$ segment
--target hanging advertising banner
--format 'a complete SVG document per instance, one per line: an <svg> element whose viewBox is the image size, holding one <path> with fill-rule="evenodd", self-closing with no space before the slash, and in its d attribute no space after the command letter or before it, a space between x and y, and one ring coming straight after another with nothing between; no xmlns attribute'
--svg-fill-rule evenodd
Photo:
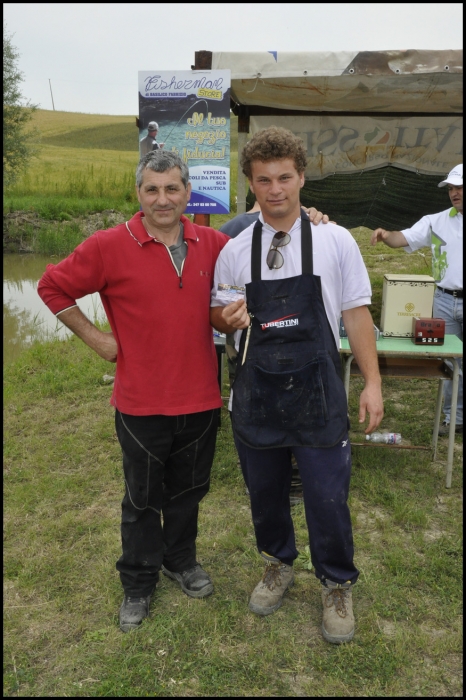
<svg viewBox="0 0 466 700"><path fill-rule="evenodd" d="M138 75L139 89L139 144L141 157L151 150L163 149L175 152L185 161L189 168L192 191L186 214L224 214L230 211L230 70L197 70L193 71L140 71Z"/></svg>
<svg viewBox="0 0 466 700"><path fill-rule="evenodd" d="M308 156L306 179L317 180L336 173L345 174L382 167L390 165L421 174L443 176L457 163L463 160L463 120L459 115L439 116L414 115L387 117L378 115L356 116L335 114L322 116L255 116L250 119L251 134L256 133L259 129L273 125L284 127L292 131L303 140Z"/></svg>

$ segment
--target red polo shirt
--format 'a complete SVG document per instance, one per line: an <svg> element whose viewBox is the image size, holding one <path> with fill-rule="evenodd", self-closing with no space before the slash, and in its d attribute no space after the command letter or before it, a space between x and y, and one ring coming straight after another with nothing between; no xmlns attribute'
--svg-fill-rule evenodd
<svg viewBox="0 0 466 700"><path fill-rule="evenodd" d="M181 280L172 262L167 247L148 235L141 221L142 213L138 212L128 223L103 231L98 231L79 245L71 255L56 265L49 264L38 285L38 294L54 314L74 305L77 299L98 291L118 347L116 372L111 402L120 412L134 415L180 415L218 408L221 404L217 375L217 361L209 318L211 289L217 256L230 238L216 230L191 223L186 217L181 217L187 249Z"/></svg>

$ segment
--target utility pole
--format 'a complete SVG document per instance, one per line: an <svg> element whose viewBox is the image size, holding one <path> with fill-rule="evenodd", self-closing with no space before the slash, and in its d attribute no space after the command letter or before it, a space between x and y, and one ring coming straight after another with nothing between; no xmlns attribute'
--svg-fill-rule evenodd
<svg viewBox="0 0 466 700"><path fill-rule="evenodd" d="M49 78L49 83L51 95L53 108L53 111L55 111L53 96L51 85L51 82Z"/></svg>

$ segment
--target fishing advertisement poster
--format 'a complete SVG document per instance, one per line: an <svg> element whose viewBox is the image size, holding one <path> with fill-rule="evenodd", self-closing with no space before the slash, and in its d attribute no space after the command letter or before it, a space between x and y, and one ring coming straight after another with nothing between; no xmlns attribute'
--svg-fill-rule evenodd
<svg viewBox="0 0 466 700"><path fill-rule="evenodd" d="M141 157L151 150L162 148L175 152L185 161L189 168L192 191L186 214L224 214L230 212L230 94L231 74L230 70L190 71L138 71L139 95L139 147Z"/></svg>

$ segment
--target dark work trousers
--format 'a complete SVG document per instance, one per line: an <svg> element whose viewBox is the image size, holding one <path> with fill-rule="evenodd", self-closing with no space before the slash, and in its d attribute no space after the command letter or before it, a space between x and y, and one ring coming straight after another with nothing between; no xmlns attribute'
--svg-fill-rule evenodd
<svg viewBox="0 0 466 700"><path fill-rule="evenodd" d="M218 420L218 409L208 411L178 416L151 415L147 416L133 416L116 411L115 421L117 435L123 452L123 465L126 487L122 505L121 535L123 554L116 564L126 596L143 597L153 594L162 564L172 572L181 572L196 565L196 544L199 503L209 490L210 474L214 455Z"/></svg>
<svg viewBox="0 0 466 700"><path fill-rule="evenodd" d="M275 557L289 566L298 556L289 500L292 472L290 451L295 455L302 483L306 518L309 536L311 559L317 577L322 581L328 579L337 583L356 582L359 574L353 563L354 552L351 521L347 503L351 470L351 449L347 434L336 446L327 448L295 447L290 448L254 449L247 446L238 439L235 442L239 454L244 477L249 490L252 516L258 550Z"/></svg>

